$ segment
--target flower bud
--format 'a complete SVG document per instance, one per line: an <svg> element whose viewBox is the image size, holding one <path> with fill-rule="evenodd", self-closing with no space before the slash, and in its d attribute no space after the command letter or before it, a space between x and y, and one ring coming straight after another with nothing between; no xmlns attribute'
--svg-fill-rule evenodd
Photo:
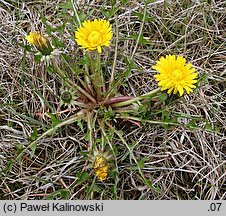
<svg viewBox="0 0 226 216"><path fill-rule="evenodd" d="M26 40L31 44L35 45L36 48L44 55L50 55L53 50L53 49L48 39L40 34L39 32L35 31L34 32L30 32L30 34L26 36Z"/></svg>

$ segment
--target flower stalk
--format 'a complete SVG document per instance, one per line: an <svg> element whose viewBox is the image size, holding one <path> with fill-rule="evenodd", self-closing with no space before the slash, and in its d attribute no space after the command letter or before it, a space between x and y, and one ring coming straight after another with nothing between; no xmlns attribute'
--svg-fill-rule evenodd
<svg viewBox="0 0 226 216"><path fill-rule="evenodd" d="M96 52L96 65L95 72L94 77L95 75L94 81L94 85L96 89L97 97L97 101L100 101L102 94L102 87L103 83L101 77L100 59L100 54Z"/></svg>
<svg viewBox="0 0 226 216"><path fill-rule="evenodd" d="M142 100L152 97L157 94L160 90L160 88L156 88L158 89L155 89L147 93L140 96L129 99L121 102L114 103L110 106L115 107L121 107L130 105L136 102L140 102Z"/></svg>

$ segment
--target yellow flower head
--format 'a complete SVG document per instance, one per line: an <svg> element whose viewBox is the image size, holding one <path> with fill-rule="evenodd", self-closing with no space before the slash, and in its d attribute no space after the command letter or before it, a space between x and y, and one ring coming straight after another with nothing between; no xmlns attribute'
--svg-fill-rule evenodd
<svg viewBox="0 0 226 216"><path fill-rule="evenodd" d="M94 164L94 168L95 174L101 181L103 181L107 178L109 165L108 164L106 160L107 159L102 158L104 157L96 156Z"/></svg>
<svg viewBox="0 0 226 216"><path fill-rule="evenodd" d="M49 40L40 34L39 32L35 31L34 32L30 32L30 34L26 36L26 40L31 44L35 45L36 48L44 55L50 55L53 50L53 49L50 44Z"/></svg>
<svg viewBox="0 0 226 216"><path fill-rule="evenodd" d="M170 94L173 90L173 94L176 94L178 91L181 97L184 93L185 89L188 94L194 91L191 89L196 87L193 84L197 83L197 80L194 80L198 77L198 73L195 72L195 70L190 63L186 65L186 59L181 56L170 55L166 55L166 57L161 57L157 63L157 64L152 67L152 68L156 70L160 73L154 76L157 82L158 82L158 86L162 86L161 90L165 90L168 89L167 93Z"/></svg>
<svg viewBox="0 0 226 216"><path fill-rule="evenodd" d="M109 22L110 21L102 20L98 19L100 20L95 19L93 22L89 20L82 23L82 26L79 27L75 33L75 39L78 44L79 45L88 50L96 50L96 48L100 54L102 51L102 46L109 46L111 38L112 38L112 27Z"/></svg>

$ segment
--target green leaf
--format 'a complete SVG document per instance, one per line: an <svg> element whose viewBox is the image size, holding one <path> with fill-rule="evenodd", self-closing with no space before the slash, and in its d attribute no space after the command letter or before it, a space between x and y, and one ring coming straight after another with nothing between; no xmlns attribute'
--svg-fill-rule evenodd
<svg viewBox="0 0 226 216"><path fill-rule="evenodd" d="M146 157L142 158L139 162L138 160L138 166L141 168L139 169L143 169L145 164L143 163L148 159Z"/></svg>
<svg viewBox="0 0 226 216"><path fill-rule="evenodd" d="M87 141L87 143L90 139L90 131L91 130L87 129L87 132L84 136L85 141Z"/></svg>
<svg viewBox="0 0 226 216"><path fill-rule="evenodd" d="M53 128L52 132L47 135L51 136L54 135L57 129L58 128L54 128L59 124L63 122L62 121L56 118L53 114L49 113L47 114L51 117L52 127L50 128Z"/></svg>
<svg viewBox="0 0 226 216"><path fill-rule="evenodd" d="M206 131L215 132L216 130L215 131L215 126L213 127L214 126L210 123L208 122L207 121L204 127L204 128Z"/></svg>
<svg viewBox="0 0 226 216"><path fill-rule="evenodd" d="M201 120L201 116L197 115L192 115L183 113L175 112L174 111L172 112L174 116L181 118L187 118L197 120Z"/></svg>
<svg viewBox="0 0 226 216"><path fill-rule="evenodd" d="M55 73L55 68L51 65L50 64L47 68L47 72L51 75Z"/></svg>
<svg viewBox="0 0 226 216"><path fill-rule="evenodd" d="M31 151L32 149L33 156L34 154L37 146L37 142L33 142L32 146L31 144L30 147Z"/></svg>
<svg viewBox="0 0 226 216"><path fill-rule="evenodd" d="M56 27L52 27L48 24L47 23L47 18L45 16L41 16L41 19L46 28L46 32L52 40L52 44L57 48L60 48L65 46L64 43L65 42L60 42L56 37L52 35L52 32L61 32L59 33L64 34L65 28L66 23L64 23L61 25Z"/></svg>
<svg viewBox="0 0 226 216"><path fill-rule="evenodd" d="M165 119L169 119L169 111L167 110L163 110L162 113L162 118L161 118L163 122Z"/></svg>
<svg viewBox="0 0 226 216"><path fill-rule="evenodd" d="M110 171L109 176L114 179L116 179L117 175L118 172L116 168L112 168Z"/></svg>
<svg viewBox="0 0 226 216"><path fill-rule="evenodd" d="M78 119L77 124L82 131L83 133L84 131L83 124L82 123L80 119L79 121Z"/></svg>
<svg viewBox="0 0 226 216"><path fill-rule="evenodd" d="M131 69L128 69L124 71L121 75L122 76L118 76L124 78L125 78L126 81L128 81L128 77L130 76L132 72L131 73Z"/></svg>
<svg viewBox="0 0 226 216"><path fill-rule="evenodd" d="M62 121L56 118L52 113L48 113L49 116L51 117L52 127L54 127L60 123L62 122Z"/></svg>
<svg viewBox="0 0 226 216"><path fill-rule="evenodd" d="M36 64L39 63L43 55L40 53L36 53L34 56L34 60Z"/></svg>
<svg viewBox="0 0 226 216"><path fill-rule="evenodd" d="M60 42L56 37L52 36L51 39L52 37L52 42L53 46L55 46L57 48L65 47L65 46L64 42Z"/></svg>
<svg viewBox="0 0 226 216"><path fill-rule="evenodd" d="M153 0L146 0L146 2L147 4L152 3L155 1Z"/></svg>
<svg viewBox="0 0 226 216"><path fill-rule="evenodd" d="M193 119L186 125L188 126L197 128L195 127L199 128L198 127L195 120Z"/></svg>
<svg viewBox="0 0 226 216"><path fill-rule="evenodd" d="M85 21L87 19L87 15L84 13L80 12L78 15L81 22L81 23ZM92 10L89 14L89 15L93 13L94 10Z"/></svg>
<svg viewBox="0 0 226 216"><path fill-rule="evenodd" d="M77 184L81 184L86 181L90 178L90 175L86 172L77 172L76 177L77 175L78 179L77 182L78 180Z"/></svg>
<svg viewBox="0 0 226 216"><path fill-rule="evenodd" d="M22 155L23 149L23 145L19 143L16 145L17 153L17 158L21 163L22 159L22 157L23 153Z"/></svg>
<svg viewBox="0 0 226 216"><path fill-rule="evenodd" d="M165 122L170 123L174 123L174 121L171 116L170 114L172 114L167 110L163 110L162 113L162 121ZM162 123L162 127L167 128L169 127L169 125L163 124Z"/></svg>
<svg viewBox="0 0 226 216"><path fill-rule="evenodd" d="M151 180L149 180L145 179L144 182L150 189L153 189L154 188Z"/></svg>
<svg viewBox="0 0 226 216"><path fill-rule="evenodd" d="M11 171L12 168L15 160L13 159L9 159L11 158L7 159L7 163L4 169L2 171L0 168L0 176L1 178L2 174L7 174L7 172Z"/></svg>
<svg viewBox="0 0 226 216"><path fill-rule="evenodd" d="M121 157L120 161L122 162L127 159L128 155L129 155L129 151L126 151L124 155Z"/></svg>
<svg viewBox="0 0 226 216"><path fill-rule="evenodd" d="M101 192L103 190L99 187L97 186L99 185L94 184L92 188L92 191L95 192Z"/></svg>
<svg viewBox="0 0 226 216"><path fill-rule="evenodd" d="M120 0L120 2L123 6L124 5L129 1L127 0Z"/></svg>
<svg viewBox="0 0 226 216"><path fill-rule="evenodd" d="M45 25L46 29L46 33L50 36L51 36L52 29L50 25L47 24L47 20L48 21L46 17L42 15L41 18L42 23Z"/></svg>
<svg viewBox="0 0 226 216"><path fill-rule="evenodd" d="M141 21L143 21L144 18L144 22L150 21L154 20L154 18L149 16L150 15L138 12L133 12L133 15L137 16L140 20Z"/></svg>
<svg viewBox="0 0 226 216"><path fill-rule="evenodd" d="M69 0L66 2L58 4L58 6L59 8L73 10L73 7L70 0Z"/></svg>
<svg viewBox="0 0 226 216"><path fill-rule="evenodd" d="M164 93L158 96L158 98L159 98L161 102L163 102L168 98L168 94L166 93Z"/></svg>
<svg viewBox="0 0 226 216"><path fill-rule="evenodd" d="M152 42L144 38L143 34L142 34L139 39L138 43L141 45L152 44ZM134 39L136 39L137 40L139 36L138 34L132 34L134 35L130 35L129 38Z"/></svg>
<svg viewBox="0 0 226 216"><path fill-rule="evenodd" d="M111 18L116 12L119 8L120 7L113 7L109 10L105 10L102 6L100 9L101 12L105 17L107 19Z"/></svg>
<svg viewBox="0 0 226 216"><path fill-rule="evenodd" d="M52 200L58 196L60 196L60 198L65 199L69 199L70 195L69 191L66 189L62 189L55 191L46 197L45 196L45 200Z"/></svg>
<svg viewBox="0 0 226 216"><path fill-rule="evenodd" d="M201 75L198 80L198 82L194 85L198 86L204 83L208 82L208 74L206 73L202 75Z"/></svg>
<svg viewBox="0 0 226 216"><path fill-rule="evenodd" d="M36 126L31 134L31 138L30 136L31 140L32 141L36 140L38 136L37 131L37 129Z"/></svg>

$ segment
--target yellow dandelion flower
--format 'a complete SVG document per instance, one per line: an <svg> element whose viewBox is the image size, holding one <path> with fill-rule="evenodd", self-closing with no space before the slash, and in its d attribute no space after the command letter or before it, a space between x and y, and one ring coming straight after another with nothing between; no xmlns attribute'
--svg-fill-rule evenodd
<svg viewBox="0 0 226 216"><path fill-rule="evenodd" d="M109 46L110 42L112 38L112 27L109 22L110 21L102 20L98 19L100 20L95 19L94 21L84 21L80 27L77 30L75 34L75 39L78 44L79 45L87 50L96 50L96 48L100 54L102 51L102 46Z"/></svg>
<svg viewBox="0 0 226 216"><path fill-rule="evenodd" d="M184 93L185 89L188 94L194 91L191 89L197 87L193 84L197 83L196 77L197 79L198 75L198 74L195 70L190 63L186 64L186 59L181 56L170 55L166 55L166 57L161 57L157 63L157 64L152 67L152 68L156 70L160 73L154 76L157 82L158 82L158 86L162 87L161 90L165 90L168 89L167 93L170 94L173 90L173 94L176 94L178 91L181 97Z"/></svg>
<svg viewBox="0 0 226 216"><path fill-rule="evenodd" d="M48 39L41 35L39 32L35 31L34 32L30 32L30 34L26 36L26 40L31 44L35 45L36 48L44 55L50 55L53 50L53 48L52 48L50 43Z"/></svg>
<svg viewBox="0 0 226 216"><path fill-rule="evenodd" d="M95 175L102 181L103 181L107 178L109 165L108 164L106 160L107 159L102 158L104 157L96 156L95 162L94 163L94 167Z"/></svg>

